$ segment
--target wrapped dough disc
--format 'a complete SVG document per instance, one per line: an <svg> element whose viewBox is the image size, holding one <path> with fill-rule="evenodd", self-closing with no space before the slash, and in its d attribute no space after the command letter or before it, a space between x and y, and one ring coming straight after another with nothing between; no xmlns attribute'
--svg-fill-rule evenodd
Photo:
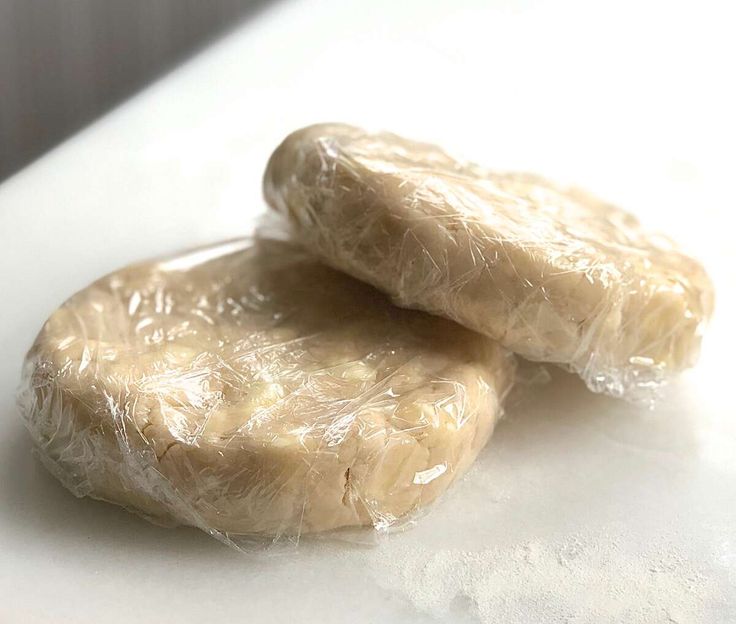
<svg viewBox="0 0 736 624"><path fill-rule="evenodd" d="M652 391L672 373L692 365L697 358L703 326L712 312L713 290L704 269L663 237L647 233L632 215L579 191L559 188L534 175L492 173L475 165L456 161L435 146L410 141L389 133L373 134L340 123L309 126L290 135L272 155L264 177L264 192L269 205L290 218L296 237L328 263L387 292L399 305L439 314L500 341L506 347L530 359L560 364L578 372L592 390L647 401Z"/></svg>
<svg viewBox="0 0 736 624"><path fill-rule="evenodd" d="M442 493L472 462L491 434L513 375L513 357L495 343L446 320L396 308L371 287L324 266L290 244L274 241L236 241L161 262L141 264L113 273L72 297L48 319L27 358L21 406L43 462L76 494L115 502L162 524L192 524L222 537L259 534L276 538L343 527L369 525L384 528L404 520Z"/></svg>

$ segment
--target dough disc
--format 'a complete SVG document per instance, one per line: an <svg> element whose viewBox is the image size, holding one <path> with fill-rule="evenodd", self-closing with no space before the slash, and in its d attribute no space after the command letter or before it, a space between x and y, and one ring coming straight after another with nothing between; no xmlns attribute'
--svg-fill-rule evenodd
<svg viewBox="0 0 736 624"><path fill-rule="evenodd" d="M264 178L264 193L270 205L290 219L297 239L331 265L384 290L399 305L441 315L488 336L529 359L559 364L578 372L592 390L649 401L654 388L696 361L703 328L713 308L713 288L703 268L663 237L647 233L633 216L578 190L560 188L535 175L491 172L474 164L456 161L438 148L385 133L374 134L338 123L307 127L290 135L273 153Z"/></svg>
<svg viewBox="0 0 736 624"><path fill-rule="evenodd" d="M501 411L501 401L513 378L513 358L494 342L446 320L393 307L377 290L322 265L288 243L273 241L235 241L163 261L136 265L111 274L75 295L49 318L27 357L21 406L42 460L72 492L120 504L160 524L192 524L222 537L259 534L278 538L364 524L384 528L402 522L445 490L470 465L487 440Z"/></svg>

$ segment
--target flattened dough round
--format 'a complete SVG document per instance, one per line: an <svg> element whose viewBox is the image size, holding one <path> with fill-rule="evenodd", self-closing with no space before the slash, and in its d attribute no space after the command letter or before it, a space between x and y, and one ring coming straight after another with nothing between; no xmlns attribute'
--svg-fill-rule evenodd
<svg viewBox="0 0 736 624"><path fill-rule="evenodd" d="M288 243L273 241L235 241L167 260L133 266L107 276L71 298L49 318L28 355L20 404L43 461L74 492L120 504L162 524L192 524L216 534L286 536L357 525L391 526L435 498L470 465L490 435L513 375L513 357L495 343L444 319L393 307L377 290L322 265Z"/></svg>
<svg viewBox="0 0 736 624"><path fill-rule="evenodd" d="M632 215L578 190L560 188L538 176L492 172L471 163L457 161L435 146L414 142L389 133L372 133L342 124L320 124L293 132L273 153L264 176L264 193L270 205L289 219L297 239L331 265L383 290L399 305L439 314L499 341L504 346L529 359L560 364L578 373L593 391L648 401L654 389L671 375L696 363L703 329L713 307L713 288L702 266L663 237L646 231Z"/></svg>

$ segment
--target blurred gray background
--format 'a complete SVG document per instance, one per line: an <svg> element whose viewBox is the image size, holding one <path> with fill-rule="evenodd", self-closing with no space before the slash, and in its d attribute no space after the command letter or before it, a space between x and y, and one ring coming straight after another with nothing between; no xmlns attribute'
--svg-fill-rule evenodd
<svg viewBox="0 0 736 624"><path fill-rule="evenodd" d="M116 104L180 62L204 45L236 24L255 15L270 0L0 0L0 180L4 179Z"/></svg>

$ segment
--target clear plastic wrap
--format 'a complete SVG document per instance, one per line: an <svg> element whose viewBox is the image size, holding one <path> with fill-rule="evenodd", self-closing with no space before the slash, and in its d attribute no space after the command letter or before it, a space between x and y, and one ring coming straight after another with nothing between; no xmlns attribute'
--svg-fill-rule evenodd
<svg viewBox="0 0 736 624"><path fill-rule="evenodd" d="M651 402L658 388L673 373L695 364L702 332L713 306L713 287L703 268L666 238L646 232L632 215L578 190L560 188L535 175L490 172L478 166L454 160L437 147L410 141L392 134L372 134L340 123L307 127L290 135L271 156L264 178L264 194L271 207L289 218L296 239L331 265L387 292L398 305L441 315L488 336L528 359L559 364L578 373L591 390Z"/></svg>
<svg viewBox="0 0 736 624"><path fill-rule="evenodd" d="M514 357L496 343L443 319L397 308L372 287L326 267L290 243L271 240L239 240L114 272L73 296L48 319L26 359L19 405L42 462L75 494L114 502L162 525L192 524L237 547L297 542L300 535L350 527L372 526L381 531L406 524L468 468L491 434L514 373Z"/></svg>

